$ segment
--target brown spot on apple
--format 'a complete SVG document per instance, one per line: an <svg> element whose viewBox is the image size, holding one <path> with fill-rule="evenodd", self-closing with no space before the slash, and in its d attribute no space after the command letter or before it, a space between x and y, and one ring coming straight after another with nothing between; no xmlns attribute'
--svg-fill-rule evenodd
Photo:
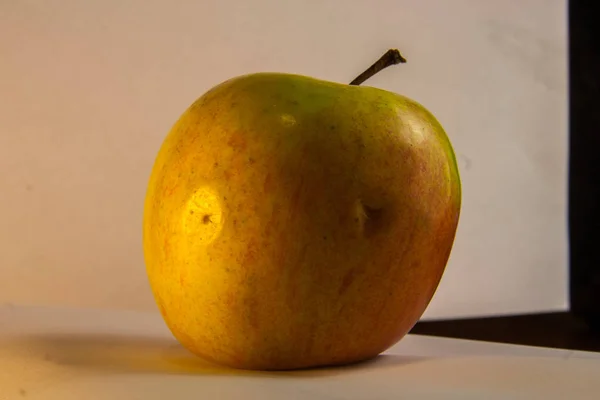
<svg viewBox="0 0 600 400"><path fill-rule="evenodd" d="M229 146L236 150L241 151L245 150L247 147L247 143L245 138L244 137L243 133L239 132L235 132L230 138L227 143Z"/></svg>
<svg viewBox="0 0 600 400"><path fill-rule="evenodd" d="M359 224L361 230L366 237L370 237L383 229L386 222L383 207L376 207L365 204L362 200L358 200L356 207L356 215L355 219Z"/></svg>
<svg viewBox="0 0 600 400"><path fill-rule="evenodd" d="M343 295L354 280L356 275L356 271L355 269L351 269L351 270L347 272L342 281L342 283L339 289L338 293L340 296Z"/></svg>

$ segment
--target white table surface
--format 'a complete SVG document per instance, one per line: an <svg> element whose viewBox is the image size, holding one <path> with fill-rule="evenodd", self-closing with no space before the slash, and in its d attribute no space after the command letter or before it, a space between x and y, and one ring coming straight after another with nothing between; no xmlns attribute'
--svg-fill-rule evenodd
<svg viewBox="0 0 600 400"><path fill-rule="evenodd" d="M531 347L409 335L375 361L349 367L274 373L233 370L209 364L187 352L174 340L159 315L121 311L54 309L5 305L0 308L0 400L27 399L61 400L132 399L224 399L266 400L275 399L486 399L600 399L600 353Z"/></svg>

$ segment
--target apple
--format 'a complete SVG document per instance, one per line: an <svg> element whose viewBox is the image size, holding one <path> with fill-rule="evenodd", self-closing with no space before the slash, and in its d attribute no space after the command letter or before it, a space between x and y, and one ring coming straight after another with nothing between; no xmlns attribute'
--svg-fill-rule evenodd
<svg viewBox="0 0 600 400"><path fill-rule="evenodd" d="M279 73L254 73L229 79L206 92L181 115L162 144L151 173L144 206L143 244L149 282L162 317L176 339L192 353L223 366L254 370L284 370L348 364L373 358L400 340L421 317L432 298L446 266L455 237L461 205L461 183L452 146L440 123L421 105L405 96L358 84L385 66L404 61L393 49L350 85L293 74Z"/></svg>

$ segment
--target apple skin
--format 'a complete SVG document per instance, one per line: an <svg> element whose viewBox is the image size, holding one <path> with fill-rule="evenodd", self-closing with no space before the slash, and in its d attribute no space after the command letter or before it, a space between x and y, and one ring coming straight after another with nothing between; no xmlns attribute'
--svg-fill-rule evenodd
<svg viewBox="0 0 600 400"><path fill-rule="evenodd" d="M152 171L146 195L143 225L143 244L149 282L163 318L176 339L192 353L216 363L235 368L257 370L285 370L347 364L374 358L401 339L423 314L433 296L448 261L457 228L461 204L461 184L453 149L442 127L426 109L406 97L372 87L346 85L293 74L259 73L232 78L216 86L195 101L179 118L161 146Z"/></svg>

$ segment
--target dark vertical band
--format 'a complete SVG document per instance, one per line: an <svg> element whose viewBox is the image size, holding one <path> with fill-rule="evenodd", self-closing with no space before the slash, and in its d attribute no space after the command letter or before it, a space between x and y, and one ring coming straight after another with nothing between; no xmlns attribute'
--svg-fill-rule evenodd
<svg viewBox="0 0 600 400"><path fill-rule="evenodd" d="M600 330L600 28L600 14L597 2L590 0L570 0L569 5L569 89L570 93L569 110L570 129L569 160L569 210L570 292L571 311L576 315L585 319L590 326Z"/></svg>

